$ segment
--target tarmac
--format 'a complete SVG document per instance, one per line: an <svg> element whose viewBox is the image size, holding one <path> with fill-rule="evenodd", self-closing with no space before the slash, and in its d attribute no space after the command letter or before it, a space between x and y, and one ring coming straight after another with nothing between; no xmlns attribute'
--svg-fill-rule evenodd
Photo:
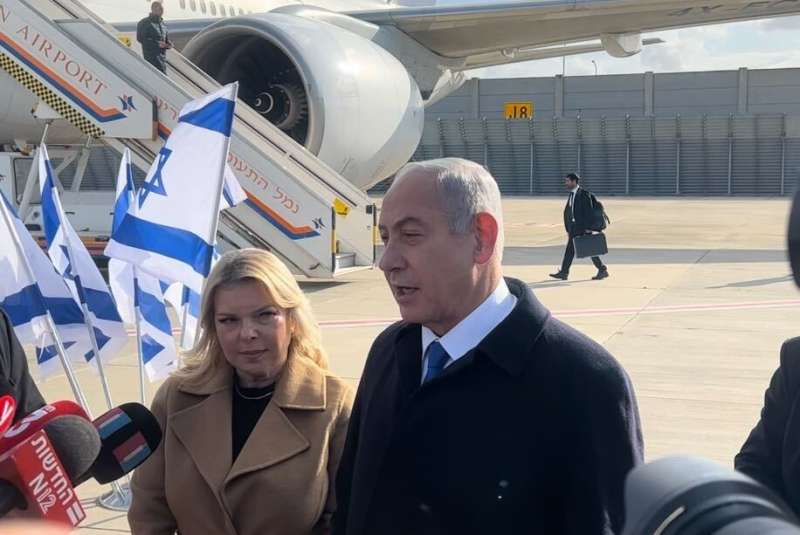
<svg viewBox="0 0 800 535"><path fill-rule="evenodd" d="M523 280L553 313L606 347L629 372L639 401L647 461L676 453L702 456L728 466L757 419L769 379L777 366L781 341L800 333L800 294L792 279L785 249L790 200L783 198L602 198L612 222L606 233L610 251L605 258L611 277L601 281L590 280L596 271L588 259L575 261L568 281L556 281L548 277L560 263L566 241L562 220L563 198L508 198L504 200L506 243L504 274ZM379 269L353 273L336 282L301 281L321 325L333 372L357 384L371 342L384 327L398 318L398 311ZM89 516L76 533L129 533L125 514L97 507L95 498L111 489L89 482L78 489ZM139 400L138 375L133 342L122 356L106 367L114 403ZM95 414L106 411L99 382L94 373L85 368L77 373ZM47 400L72 399L64 376L39 383ZM158 385L148 385L146 393L150 400Z"/></svg>

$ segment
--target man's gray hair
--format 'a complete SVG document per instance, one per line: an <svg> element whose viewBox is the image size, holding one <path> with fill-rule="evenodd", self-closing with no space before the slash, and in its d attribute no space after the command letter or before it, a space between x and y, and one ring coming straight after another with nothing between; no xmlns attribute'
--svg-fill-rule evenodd
<svg viewBox="0 0 800 535"><path fill-rule="evenodd" d="M443 158L432 160L408 163L396 173L394 180L387 194L406 177L412 174L426 174L436 179L436 187L443 202L450 231L455 234L466 234L472 230L476 215L482 212L490 213L498 223L498 234L495 251L499 258L503 257L504 236L503 215L500 191L494 178L483 166L472 161L459 158Z"/></svg>

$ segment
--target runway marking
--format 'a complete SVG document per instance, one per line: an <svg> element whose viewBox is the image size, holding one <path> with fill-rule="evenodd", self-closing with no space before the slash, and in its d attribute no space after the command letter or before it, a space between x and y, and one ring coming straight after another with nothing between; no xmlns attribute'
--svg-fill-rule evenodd
<svg viewBox="0 0 800 535"><path fill-rule="evenodd" d="M618 316L640 314L665 314L687 312L703 312L737 310L772 309L794 307L800 307L800 299L786 300L756 301L732 303L713 303L678 305L667 305L644 307L632 307L560 310L552 311L554 316L560 318ZM396 322L401 318L387 318L328 320L318 321L320 327L324 329L341 329L371 327L384 327ZM173 328L173 334L180 334L180 328ZM128 329L129 336L135 334L135 330Z"/></svg>
<svg viewBox="0 0 800 535"><path fill-rule="evenodd" d="M768 309L791 307L800 307L800 299L793 300L782 300L732 303L723 304L715 303L680 305L671 305L643 307L596 309L553 310L553 315L559 318L613 316L639 314L663 314L685 312L697 312L735 310ZM390 319L369 319L335 320L319 321L320 326L324 329L370 327L377 326L387 326L399 320L398 318Z"/></svg>

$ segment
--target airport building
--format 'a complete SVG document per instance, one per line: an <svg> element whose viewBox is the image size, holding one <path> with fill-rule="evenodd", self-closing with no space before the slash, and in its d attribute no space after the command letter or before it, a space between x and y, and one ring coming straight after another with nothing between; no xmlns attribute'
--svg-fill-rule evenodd
<svg viewBox="0 0 800 535"><path fill-rule="evenodd" d="M581 174L587 187L599 194L657 196L680 195L709 196L742 195L774 196L792 194L800 177L800 69L742 70L734 71L641 74L514 79L472 79L456 92L427 109L424 135L414 157L419 160L447 156L465 157L486 165L497 179L504 195L550 195L563 193L562 175L573 170ZM372 191L385 190L385 182Z"/></svg>

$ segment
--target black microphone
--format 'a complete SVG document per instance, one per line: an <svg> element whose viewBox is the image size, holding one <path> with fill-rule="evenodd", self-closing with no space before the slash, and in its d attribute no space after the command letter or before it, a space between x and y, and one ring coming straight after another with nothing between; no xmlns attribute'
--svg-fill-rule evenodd
<svg viewBox="0 0 800 535"><path fill-rule="evenodd" d="M147 459L155 450L162 440L162 430L154 415L143 405L136 403L126 403L100 416L93 422L101 441L100 452L90 469L76 480L75 484L78 485L91 478L103 484L109 483L118 479L132 471Z"/></svg>

